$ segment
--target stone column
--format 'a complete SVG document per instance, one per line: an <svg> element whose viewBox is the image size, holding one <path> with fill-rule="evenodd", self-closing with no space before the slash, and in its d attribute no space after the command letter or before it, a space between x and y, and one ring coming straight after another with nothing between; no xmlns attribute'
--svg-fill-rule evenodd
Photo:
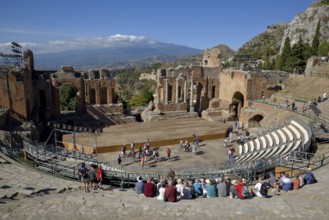
<svg viewBox="0 0 329 220"><path fill-rule="evenodd" d="M168 80L166 79L164 79L164 92L165 104L168 104Z"/></svg>
<svg viewBox="0 0 329 220"><path fill-rule="evenodd" d="M175 102L178 103L179 96L178 98L179 83L178 78L176 80L176 91L175 98Z"/></svg>
<svg viewBox="0 0 329 220"><path fill-rule="evenodd" d="M191 76L191 80L190 84L191 82L190 89L190 112L194 112L193 99L193 93L194 89L192 88L194 88L193 84L193 80Z"/></svg>
<svg viewBox="0 0 329 220"><path fill-rule="evenodd" d="M156 91L156 95L155 100L156 98L155 103L160 103L160 97L159 93L161 92L161 90L159 91L159 87L157 87Z"/></svg>
<svg viewBox="0 0 329 220"><path fill-rule="evenodd" d="M184 103L188 102L187 101L187 83L185 79L184 81Z"/></svg>

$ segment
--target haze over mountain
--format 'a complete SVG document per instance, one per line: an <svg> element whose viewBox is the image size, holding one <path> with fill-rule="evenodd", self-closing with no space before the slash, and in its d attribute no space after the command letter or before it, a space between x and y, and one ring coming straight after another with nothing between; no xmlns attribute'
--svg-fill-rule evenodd
<svg viewBox="0 0 329 220"><path fill-rule="evenodd" d="M77 49L66 51L51 53L35 54L35 65L37 69L57 69L62 65L71 65L75 68L98 68L102 67L107 68L120 68L144 65L155 63L172 61L180 58L193 55L201 52L201 50L179 45L157 42L141 41L143 42L130 42L127 44L111 45L110 47L100 48L89 48Z"/></svg>

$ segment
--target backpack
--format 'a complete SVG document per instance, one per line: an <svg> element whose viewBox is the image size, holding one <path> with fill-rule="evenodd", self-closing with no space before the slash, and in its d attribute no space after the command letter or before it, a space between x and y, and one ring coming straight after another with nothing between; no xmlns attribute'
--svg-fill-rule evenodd
<svg viewBox="0 0 329 220"><path fill-rule="evenodd" d="M262 183L260 189L260 194L263 196L267 196L268 192L268 188L266 183Z"/></svg>
<svg viewBox="0 0 329 220"><path fill-rule="evenodd" d="M242 196L245 197L249 196L250 194L250 193L247 186L245 184L242 188Z"/></svg>
<svg viewBox="0 0 329 220"><path fill-rule="evenodd" d="M81 175L84 179L88 178L88 174L87 170L88 172L87 168L83 167L85 168L80 168L79 171L81 174Z"/></svg>

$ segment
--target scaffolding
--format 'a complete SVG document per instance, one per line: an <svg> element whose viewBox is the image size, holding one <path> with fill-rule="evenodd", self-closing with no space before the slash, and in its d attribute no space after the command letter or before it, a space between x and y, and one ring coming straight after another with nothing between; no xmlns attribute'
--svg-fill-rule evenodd
<svg viewBox="0 0 329 220"><path fill-rule="evenodd" d="M8 46L3 52L0 52L0 64L5 66L14 65L12 64L21 65L22 63L23 58L22 56L21 45L15 42L11 42Z"/></svg>

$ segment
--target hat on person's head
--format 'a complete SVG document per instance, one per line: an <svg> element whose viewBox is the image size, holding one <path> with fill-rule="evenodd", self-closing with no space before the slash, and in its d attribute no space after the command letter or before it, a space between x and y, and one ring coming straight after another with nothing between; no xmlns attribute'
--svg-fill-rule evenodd
<svg viewBox="0 0 329 220"><path fill-rule="evenodd" d="M312 172L312 168L308 167L310 168L305 169L310 172L311 170Z"/></svg>
<svg viewBox="0 0 329 220"><path fill-rule="evenodd" d="M237 185L237 179L236 181L235 179L231 181L232 185Z"/></svg>
<svg viewBox="0 0 329 220"><path fill-rule="evenodd" d="M244 178L242 178L242 182L245 183L246 183L246 179Z"/></svg>
<svg viewBox="0 0 329 220"><path fill-rule="evenodd" d="M143 181L142 176L138 176L137 179L138 182L142 182Z"/></svg>
<svg viewBox="0 0 329 220"><path fill-rule="evenodd" d="M213 180L211 179L206 179L205 183L206 182L208 184L213 184Z"/></svg>

